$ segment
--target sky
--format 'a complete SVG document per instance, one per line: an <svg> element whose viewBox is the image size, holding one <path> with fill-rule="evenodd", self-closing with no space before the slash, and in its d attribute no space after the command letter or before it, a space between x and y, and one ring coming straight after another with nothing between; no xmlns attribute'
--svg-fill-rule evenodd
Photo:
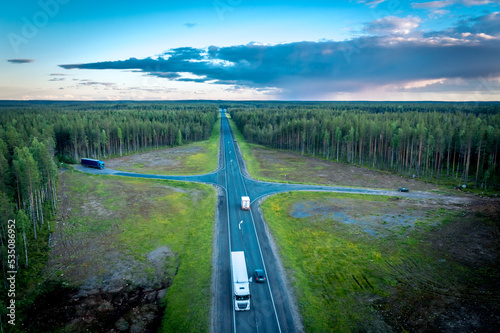
<svg viewBox="0 0 500 333"><path fill-rule="evenodd" d="M384 101L500 101L500 0L446 0L428 1L372 0L308 1L286 0L203 0L163 1L149 0L135 1L119 0L19 0L0 2L0 100L301 100L340 101L361 100Z"/></svg>

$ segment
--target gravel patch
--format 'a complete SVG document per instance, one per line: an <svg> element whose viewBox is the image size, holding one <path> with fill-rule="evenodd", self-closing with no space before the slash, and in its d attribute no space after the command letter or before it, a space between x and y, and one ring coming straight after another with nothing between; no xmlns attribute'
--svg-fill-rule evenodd
<svg viewBox="0 0 500 333"><path fill-rule="evenodd" d="M386 203L354 200L329 198L323 202L319 201L301 201L294 204L291 208L290 215L296 218L309 218L316 223L337 223L349 225L356 225L360 230L369 235L377 237L386 236L397 230L404 230L408 233L412 231L418 222L425 222L425 224L434 226L438 224L427 217L427 211L415 205L415 201L401 200L397 200L397 205L390 201ZM439 208L435 206L433 207L428 207L428 210ZM371 214L374 210L378 214Z"/></svg>

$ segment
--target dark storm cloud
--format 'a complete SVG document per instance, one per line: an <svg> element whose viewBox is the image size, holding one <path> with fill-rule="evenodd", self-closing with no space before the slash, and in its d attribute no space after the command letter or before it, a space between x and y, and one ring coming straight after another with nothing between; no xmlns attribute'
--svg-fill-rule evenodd
<svg viewBox="0 0 500 333"><path fill-rule="evenodd" d="M180 61L185 60L200 60L202 59L202 55L200 54L200 50L195 48L189 47L182 47L180 48L172 49L163 53L159 56L166 56L170 58L168 59Z"/></svg>
<svg viewBox="0 0 500 333"><path fill-rule="evenodd" d="M177 73L171 72L150 72L148 75L154 76L162 78L173 79L177 79L181 77L181 75Z"/></svg>
<svg viewBox="0 0 500 333"><path fill-rule="evenodd" d="M169 50L155 59L151 58L81 64L59 65L66 69L105 69L138 70L147 74L178 81L203 82L259 88L280 88L286 96L309 96L338 91L353 92L376 86L403 84L410 81L441 79L472 79L482 76L500 76L500 63L497 58L500 53L500 14L491 14L461 22L456 28L447 31L422 34L409 33L418 27L418 20L411 17L398 19L393 17L367 24L368 29L388 30L386 36L365 36L346 41L301 42L273 45L250 44L225 47L210 46L207 50L187 47ZM401 31L402 33L391 34L390 31Z"/></svg>
<svg viewBox="0 0 500 333"><path fill-rule="evenodd" d="M460 21L459 25L452 31L463 33L468 33L466 32L475 33L483 33L489 35L496 35L500 33L500 13L496 12L491 14L485 15L483 16Z"/></svg>
<svg viewBox="0 0 500 333"><path fill-rule="evenodd" d="M32 59L8 59L7 62L18 64L20 64L31 63L35 61Z"/></svg>
<svg viewBox="0 0 500 333"><path fill-rule="evenodd" d="M204 78L181 78L176 81L185 82L194 82L201 83L206 82L206 79Z"/></svg>

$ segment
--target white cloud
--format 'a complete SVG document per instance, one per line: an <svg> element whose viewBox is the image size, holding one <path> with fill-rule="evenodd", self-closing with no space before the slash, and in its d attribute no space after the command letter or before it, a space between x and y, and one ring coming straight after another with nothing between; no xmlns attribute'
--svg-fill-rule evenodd
<svg viewBox="0 0 500 333"><path fill-rule="evenodd" d="M422 80L421 80L409 82L403 85L404 90L405 89L409 89L420 88L432 85L439 83L443 83L446 79L444 78L438 78L440 79Z"/></svg>
<svg viewBox="0 0 500 333"><path fill-rule="evenodd" d="M493 3L499 4L500 2L500 1L496 0L463 0L461 1L464 5L469 6L477 6L491 4L495 4Z"/></svg>
<svg viewBox="0 0 500 333"><path fill-rule="evenodd" d="M172 49L166 52L169 58L143 59L131 58L119 61L105 61L94 63L60 65L66 69L94 70L137 71L148 78L156 77L154 89L143 93L165 96L164 89L162 95L161 85L172 85L179 89L175 96L182 96L183 91L197 91L206 95L213 89L213 96L238 96L262 96L269 94L286 99L324 99L340 92L353 94L376 90L425 93L434 91L438 93L454 92L460 90L468 93L478 91L473 85L464 83L481 77L500 76L500 63L497 56L500 52L500 15L495 13L461 21L454 28L443 31L422 32L419 28L420 18L410 16L403 18L391 16L368 23L364 31L372 34L340 42L334 41L282 43L274 45L254 43L222 47L212 46L205 49L185 48ZM79 86L86 89L92 87L115 89L104 84L107 79L101 80L96 79ZM491 90L479 94L499 97L495 85L490 84ZM133 100L142 97L133 95Z"/></svg>
<svg viewBox="0 0 500 333"><path fill-rule="evenodd" d="M370 8L374 8L379 5L379 4L384 2L388 0L359 0L356 2L364 4L370 7Z"/></svg>
<svg viewBox="0 0 500 333"><path fill-rule="evenodd" d="M371 22L366 25L364 29L368 33L376 35L407 35L411 33L419 27L421 20L419 17L410 16L403 18L393 16L389 16Z"/></svg>
<svg viewBox="0 0 500 333"><path fill-rule="evenodd" d="M421 9L426 8L432 9L433 8L442 8L454 5L464 5L468 7L485 5L492 4L499 4L500 2L499 0L437 0L439 1L434 1L419 3L415 3L415 2L411 4L413 8Z"/></svg>
<svg viewBox="0 0 500 333"><path fill-rule="evenodd" d="M454 0L445 0L443 1L435 1L420 3L413 3L411 4L413 8L418 8L416 9L425 8L441 8L455 4L458 1Z"/></svg>
<svg viewBox="0 0 500 333"><path fill-rule="evenodd" d="M432 18L435 18L440 17L446 15L450 13L450 11L445 9L435 9L428 15Z"/></svg>

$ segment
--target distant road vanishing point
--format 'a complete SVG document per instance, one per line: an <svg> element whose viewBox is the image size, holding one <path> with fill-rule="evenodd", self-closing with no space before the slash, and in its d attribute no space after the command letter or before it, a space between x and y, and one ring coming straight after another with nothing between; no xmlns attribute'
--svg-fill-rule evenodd
<svg viewBox="0 0 500 333"><path fill-rule="evenodd" d="M217 170L209 174L188 176L175 176L153 175L125 172L109 169L99 170L76 166L78 170L91 173L143 178L173 180L211 184L218 188L217 213L216 228L214 234L216 247L214 254L215 258L212 276L212 289L211 332L302 332L303 328L291 288L286 277L277 267L282 267L280 259L273 250L259 206L260 199L276 193L294 191L321 191L378 195L386 195L439 200L444 199L459 201L463 198L453 198L425 192L416 192L402 193L395 191L331 186L287 184L257 181L250 176L246 170L244 161L226 116L226 110L221 109L221 120L219 163ZM230 251L244 251L249 275L256 269L263 269L267 283L259 284L251 283L251 311L234 312L230 262ZM241 200L242 196L249 196L251 200L250 210L241 210Z"/></svg>

